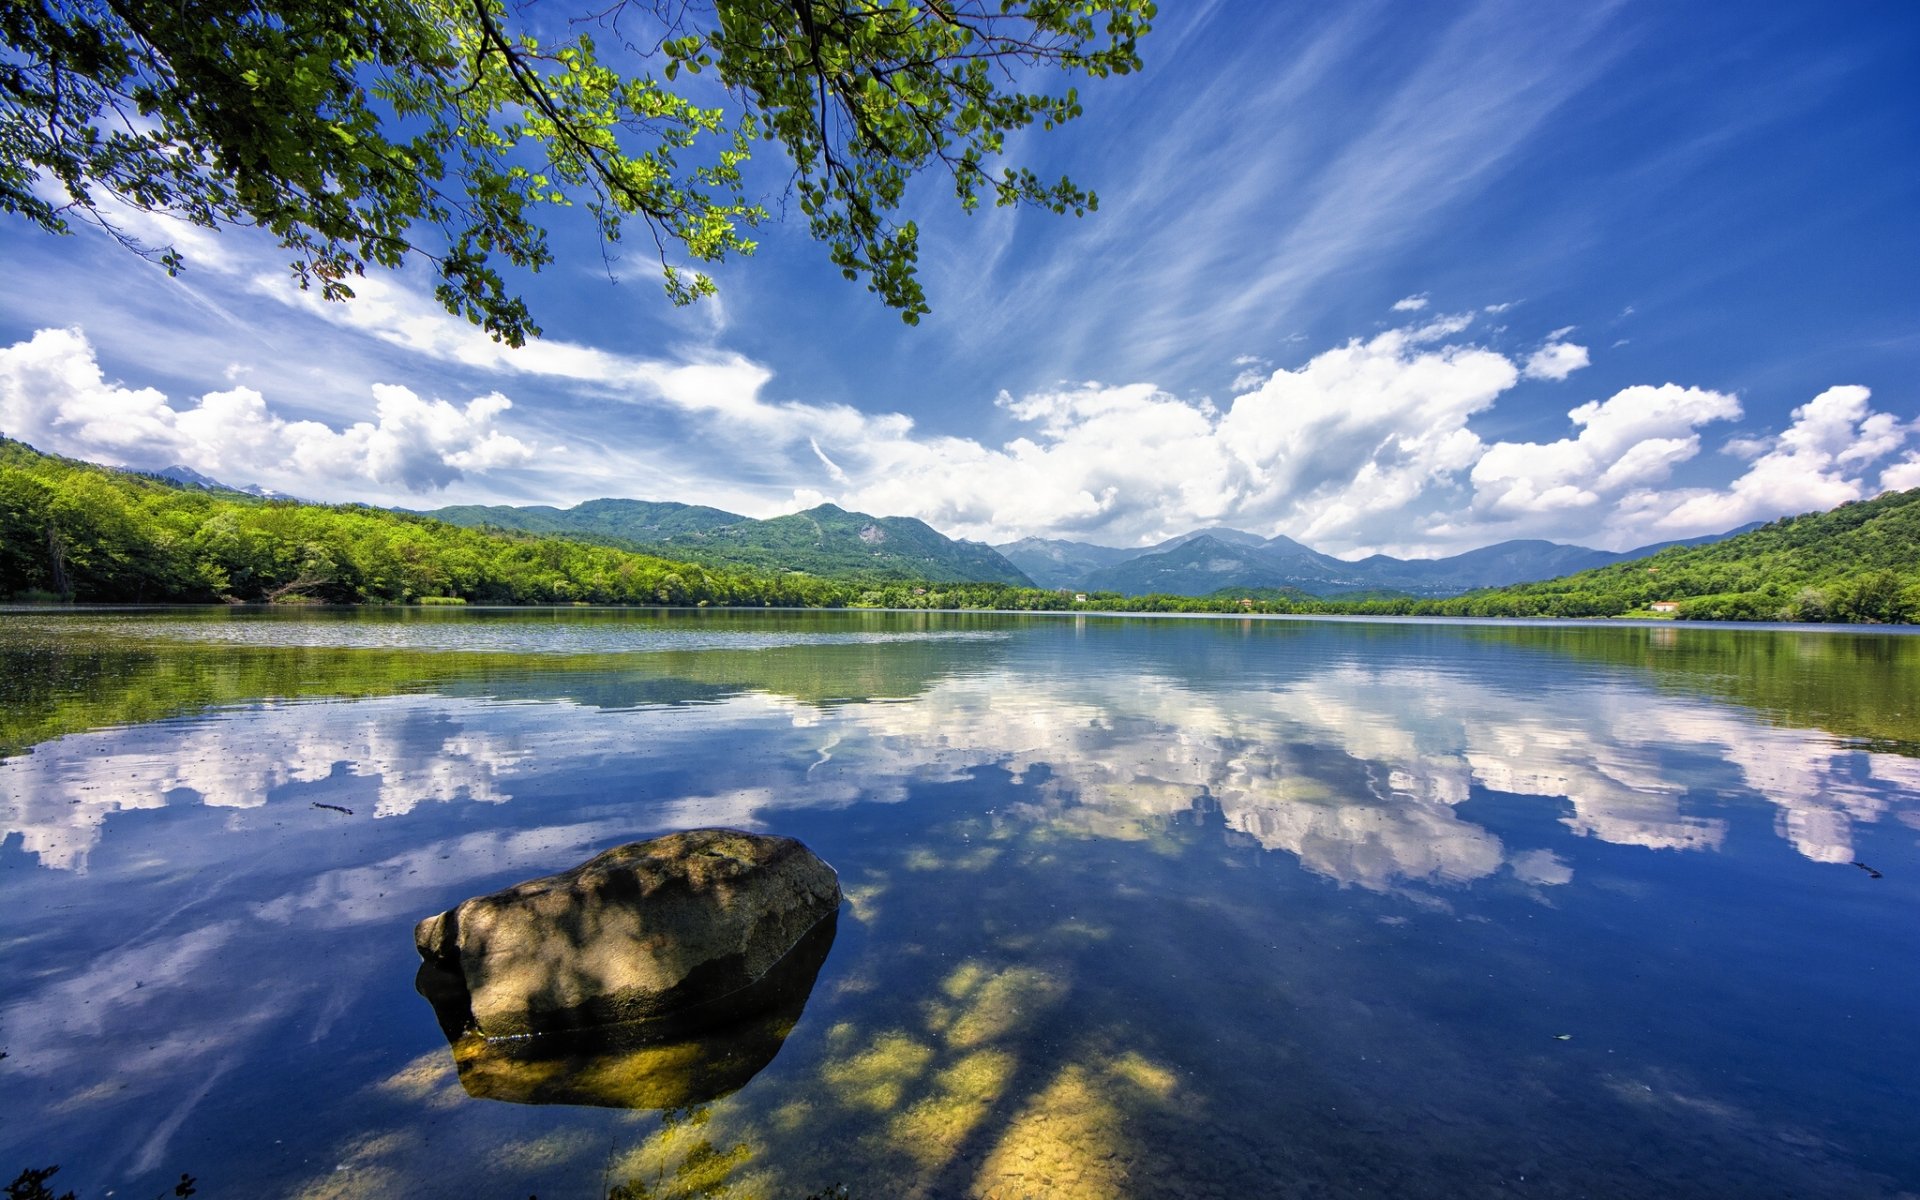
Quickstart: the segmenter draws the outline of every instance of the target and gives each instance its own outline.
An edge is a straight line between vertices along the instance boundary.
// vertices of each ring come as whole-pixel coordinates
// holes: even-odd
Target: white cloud
[[[1112,387],[1088,384],[1017,398],[1002,395],[1000,407],[1035,430],[994,449],[968,439],[891,436],[831,447],[843,467],[859,481],[840,502],[870,512],[914,514],[947,531],[977,536],[1008,529],[1102,529],[1109,536],[1132,538],[1155,535],[1167,521],[1221,516],[1236,493],[1236,467],[1215,437],[1216,413],[1210,404],[1181,400],[1146,384]]]
[[[1610,33],[1618,8],[1593,5],[1542,20],[1501,3],[1449,6],[1389,88],[1348,93],[1375,51],[1376,25],[1365,6],[1332,6],[1303,21],[1285,7],[1249,6],[1249,28],[1273,12],[1286,14],[1287,61],[1276,64],[1252,38],[1227,63],[1192,61],[1186,73],[1203,84],[1185,90],[1185,108],[1129,124],[1126,156],[1109,173],[1134,183],[1102,190],[1101,219],[1048,230],[1045,246],[1007,256],[984,225],[932,280],[938,311],[967,313],[959,334],[974,351],[1003,352],[1029,329],[1044,328],[1050,352],[1041,365],[1112,362],[1131,379],[1194,355],[1229,331],[1238,336],[1339,302],[1340,290],[1447,221],[1449,212],[1493,184],[1558,110],[1604,72],[1624,42]],[[1199,233],[1180,197],[1159,183],[1168,177],[1211,178],[1204,230],[1251,229],[1249,236],[1229,239]],[[1088,286],[1087,263],[1099,263],[1098,283]]]
[[[1664,479],[1675,464],[1694,457],[1699,450],[1698,425],[1740,416],[1739,402],[1731,395],[1670,384],[1659,387],[1628,387],[1604,402],[1588,402],[1569,412],[1569,419],[1583,430],[1577,437],[1544,444],[1501,442],[1490,446],[1471,468],[1475,509],[1498,518],[1525,518],[1564,509],[1591,507],[1636,487]]]
[[[1905,490],[1920,487],[1920,453],[1911,453],[1900,462],[1889,466],[1881,474],[1879,483],[1882,490]]]
[[[1392,310],[1396,312],[1416,312],[1426,309],[1429,305],[1428,293],[1418,293],[1403,298],[1392,305]]]
[[[868,511],[911,514],[964,536],[994,537],[1027,532],[1056,532],[1140,544],[1218,520],[1339,542],[1390,529],[1399,510],[1474,462],[1483,447],[1466,423],[1518,379],[1514,364],[1493,351],[1441,342],[1465,326],[1466,318],[1449,317],[1325,351],[1297,369],[1275,371],[1222,412],[1206,401],[1188,401],[1147,385],[1082,384],[999,402],[1031,431],[995,449],[967,439],[910,437],[907,429],[851,444],[820,443],[855,482],[839,503]]]
[[[177,463],[230,482],[259,482],[296,492],[312,481],[350,479],[417,493],[439,488],[468,474],[527,463],[535,448],[497,428],[497,420],[512,404],[497,391],[459,406],[440,399],[426,400],[403,386],[381,385],[374,387],[374,418],[338,430],[317,421],[291,421],[272,412],[262,394],[245,386],[207,393],[190,407],[176,407],[156,388],[132,388],[107,380],[85,335],[77,329],[47,329],[0,352],[0,429],[45,450],[96,461],[153,469]]]
[[[824,466],[833,480],[838,483],[845,484],[849,482],[847,475],[821,448],[817,440],[810,437],[809,442],[813,452]]]
[[[1622,516],[1644,518],[1649,527],[1668,536],[1717,531],[1751,521],[1800,512],[1829,509],[1847,501],[1866,498],[1880,490],[1866,480],[1867,469],[1903,447],[1910,431],[1888,413],[1874,412],[1869,406],[1870,390],[1860,386],[1830,387],[1793,413],[1793,424],[1776,438],[1727,489],[1696,488],[1637,492],[1621,499]],[[1898,464],[1882,474],[1898,480],[1907,474]]]
[[[766,397],[771,371],[738,355],[679,362],[644,360],[556,342],[513,352],[378,288],[392,303],[346,322],[391,322],[384,332],[439,359],[603,389],[607,405],[631,400],[673,411],[675,442],[703,450],[649,476],[662,498],[700,498],[758,514],[829,501],[872,513],[915,516],[954,536],[999,540],[1037,533],[1136,546],[1214,523],[1291,536],[1333,553],[1445,553],[1522,535],[1622,548],[1857,499],[1882,487],[1920,486],[1920,454],[1901,458],[1913,429],[1868,407],[1865,388],[1832,388],[1796,412],[1793,426],[1779,436],[1730,438],[1724,448],[1750,465],[1730,486],[1701,486],[1698,466],[1687,488],[1664,487],[1676,468],[1700,458],[1702,427],[1742,415],[1733,395],[1674,384],[1629,387],[1567,413],[1576,432],[1555,441],[1485,441],[1473,426],[1550,352],[1559,373],[1586,361],[1561,328],[1525,362],[1462,339],[1478,314],[1445,314],[1325,350],[1298,367],[1274,370],[1248,355],[1230,403],[1174,395],[1152,384],[1073,383],[996,402],[1015,429],[1001,443],[925,433],[905,414]],[[52,451],[149,468],[176,462],[232,483],[257,482],[294,494],[390,503],[464,479],[474,499],[506,483],[493,472],[530,465],[536,448],[502,425],[512,406],[498,391],[458,405],[391,384],[375,385],[368,419],[289,420],[245,384],[175,407],[161,391],[107,381],[85,335],[54,329],[0,352],[0,429]],[[566,503],[596,494],[626,494],[642,451],[578,430],[586,449],[568,455],[566,486],[595,491],[552,495],[548,480],[535,498]],[[549,412],[545,428],[575,441],[575,430]]]
[[[1271,361],[1258,355],[1242,354],[1234,357],[1231,364],[1240,369],[1230,384],[1231,391],[1236,394],[1252,390],[1260,385],[1272,372],[1273,366]]]
[[[1485,409],[1517,380],[1514,365],[1498,353],[1470,346],[1434,344],[1464,326],[1462,319],[1446,318],[1423,327],[1393,331],[1319,354],[1298,370],[1277,372],[1259,391],[1240,396],[1219,424],[1218,437],[1245,479],[1236,509],[1242,515],[1310,541],[1351,542],[1383,535],[1405,507],[1475,461],[1484,447],[1467,426],[1469,418]]]
[[[1522,372],[1525,378],[1555,381],[1563,381],[1575,371],[1590,365],[1589,352],[1586,347],[1558,340],[1566,331],[1558,331],[1549,341],[1534,352],[1527,360]]]

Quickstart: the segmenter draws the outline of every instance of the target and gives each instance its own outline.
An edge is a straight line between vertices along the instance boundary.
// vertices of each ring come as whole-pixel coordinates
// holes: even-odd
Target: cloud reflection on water
[[[1777,835],[1811,861],[1848,862],[1862,825],[1919,821],[1920,761],[1761,720],[1745,709],[1648,686],[1629,673],[1591,670],[1547,687],[1504,658],[1492,670],[1436,665],[1432,657],[1337,657],[1263,675],[1118,660],[1079,674],[1039,655],[1011,654],[886,684],[885,702],[857,675],[806,698],[724,682],[710,703],[630,705],[617,677],[543,673],[483,682],[480,696],[422,694],[217,709],[197,717],[72,734],[0,763],[0,822],[20,887],[15,954],[56,964],[0,1003],[12,1071],[71,1126],[96,1129],[105,1165],[164,1166],[175,1131],[232,1119],[241,1071],[214,1088],[222,1063],[308,1064],[377,1035],[351,1025],[376,1007],[412,920],[477,891],[574,863],[608,844],[673,826],[802,824],[801,808],[865,831],[848,913],[874,957],[829,989],[845,1021],[801,1047],[821,1084],[766,1118],[779,1136],[811,1141],[828,1118],[885,1143],[923,1173],[979,1169],[981,1179],[1010,1179],[1030,1158],[1100,1172],[1125,1159],[1078,1162],[1090,1144],[1122,1153],[1182,1144],[1189,1099],[1227,1082],[1170,1072],[1183,1043],[1093,1042],[1055,1060],[1039,1053],[1088,1010],[1131,1013],[1141,981],[1103,993],[1096,943],[1131,971],[1135,926],[1169,979],[1207,969],[1197,933],[1221,917],[1216,880],[1191,881],[1173,856],[1154,886],[1113,885],[1108,856],[1142,865],[1098,839],[1177,837],[1217,848],[1217,826],[1341,885],[1418,897],[1500,880],[1582,896],[1578,838],[1664,852],[1676,875],[1740,844],[1768,806]],[[1354,1045],[1456,1055],[1382,1070],[1381,1097],[1404,1092],[1411,1071],[1437,1096],[1478,1085],[1474,1044],[1449,1047],[1421,1008],[1369,1044],[1386,980],[1484,1005],[1446,954],[1425,965],[1392,895],[1364,919],[1407,953],[1370,975],[1345,958],[1353,896],[1308,919],[1294,891],[1279,927],[1309,943],[1300,956],[1257,920],[1230,951],[1248,961],[1244,979],[1204,996],[1226,1029],[1261,1029],[1284,1065],[1339,1065],[1323,1096],[1340,1101],[1372,1067],[1349,1062]],[[357,1194],[407,1194],[406,1172],[434,1159],[412,1127],[325,1160]],[[1192,926],[1138,924],[1188,881]],[[324,1116],[318,1142],[370,1121],[356,1100]],[[881,807],[943,796],[974,806],[956,813]],[[57,906],[85,894],[113,919],[65,915]],[[1523,798],[1527,820],[1495,820],[1501,794]],[[902,984],[918,971],[945,972],[938,994]],[[1271,1002],[1296,1016],[1283,1030],[1260,1024]],[[1125,920],[1077,906],[1097,889]],[[1299,1112],[1319,1111],[1320,1084],[1308,1080]],[[1171,1161],[1139,1170],[1172,1179],[1186,1168]],[[1529,957],[1498,986],[1526,986]],[[314,800],[354,808],[353,818],[310,808]],[[1127,1120],[1160,1134],[1122,1139]],[[1165,1002],[1190,1011],[1183,984]]]
[[[472,727],[434,702],[414,697],[368,700],[349,705],[266,705],[199,718],[74,734],[38,748],[29,756],[0,762],[0,820],[44,866],[83,871],[109,817],[116,812],[161,808],[190,796],[193,802],[216,808],[253,809],[267,804],[270,792],[291,783],[319,783],[339,771],[373,782],[365,801],[379,817],[405,814],[421,803],[459,799],[496,803],[508,799],[497,783],[524,757],[508,732]]]
[[[280,788],[330,783],[381,818],[404,815],[425,802],[506,802],[520,779],[594,762],[616,775],[650,760],[662,765],[720,730],[770,723],[756,754],[702,764],[699,790],[652,790],[649,798],[665,824],[757,823],[777,809],[900,799],[908,784],[953,780],[994,765],[1029,783],[1018,802],[1026,816],[1117,833],[1115,822],[1217,807],[1228,826],[1334,880],[1382,891],[1406,882],[1469,883],[1508,868],[1534,883],[1561,877],[1565,867],[1543,867],[1538,846],[1511,847],[1457,810],[1479,789],[1564,803],[1561,824],[1581,837],[1654,849],[1709,851],[1723,846],[1729,822],[1714,811],[1730,799],[1754,795],[1776,806],[1775,830],[1807,859],[1849,862],[1855,824],[1878,822],[1920,789],[1920,761],[1756,721],[1738,709],[1673,696],[1614,679],[1531,693],[1419,668],[1345,663],[1271,689],[1204,689],[1161,675],[1058,678],[1010,669],[939,679],[911,701],[844,703],[826,709],[758,692],[699,707],[612,711],[585,709],[571,702],[499,704],[432,696],[401,696],[334,704],[269,704],[200,718],[70,735],[0,764],[0,822],[43,867],[83,871],[112,814],[189,802],[237,811],[262,807]]]

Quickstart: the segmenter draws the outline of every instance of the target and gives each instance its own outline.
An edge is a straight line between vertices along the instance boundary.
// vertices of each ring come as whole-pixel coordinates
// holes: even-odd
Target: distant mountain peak
[[[487,524],[614,544],[710,566],[801,572],[826,578],[924,579],[941,582],[993,582],[1030,587],[1033,579],[989,546],[948,538],[916,518],[874,516],[823,503],[800,512],[759,520],[708,508],[671,503],[605,499],[586,502],[567,511],[548,507],[456,506],[425,514],[462,525]]]
[[[151,473],[158,477],[210,490],[239,490],[183,465],[175,464]]]

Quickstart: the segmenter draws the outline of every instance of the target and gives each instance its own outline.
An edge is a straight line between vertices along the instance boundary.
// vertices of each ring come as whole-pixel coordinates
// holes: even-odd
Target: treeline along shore
[[[0,595],[15,600],[115,603],[559,604],[847,607],[1579,618],[1648,615],[1695,619],[1910,623],[1920,620],[1920,490],[1893,493],[1826,512],[1788,518],[1713,545],[1681,548],[1556,579],[1435,599],[1387,596],[1318,597],[1280,589],[1193,596],[1079,593],[984,582],[913,581],[713,568],[559,537],[459,527],[425,517],[356,505],[319,505],[199,488],[39,453],[21,442],[0,439]]]

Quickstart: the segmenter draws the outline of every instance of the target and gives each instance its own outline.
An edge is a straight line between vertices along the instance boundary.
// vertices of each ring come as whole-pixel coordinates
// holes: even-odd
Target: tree
[[[1132,72],[1155,9],[1152,0],[630,0],[557,25],[534,9],[489,0],[9,0],[0,10],[0,206],[51,232],[69,232],[71,219],[91,221],[174,272],[185,264],[176,249],[142,244],[115,221],[116,206],[173,214],[203,228],[256,224],[280,240],[300,285],[343,300],[366,269],[430,260],[439,301],[514,346],[540,331],[502,271],[551,263],[545,209],[583,206],[604,242],[618,242],[636,219],[651,236],[671,298],[685,304],[714,288],[704,271],[678,268],[675,254],[706,264],[753,251],[747,233],[768,217],[740,170],[758,140],[778,142],[791,160],[790,187],[810,228],[848,279],[862,279],[910,323],[929,310],[915,275],[918,229],[896,217],[909,175],[926,166],[944,167],[965,210],[982,198],[1081,214],[1097,205],[1095,194],[1000,161],[1006,135],[1038,124],[1049,129],[1081,113],[1074,89],[1027,91],[1034,74],[1098,77]],[[49,199],[42,177],[65,191]]]

